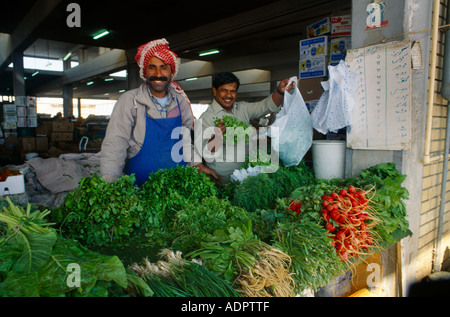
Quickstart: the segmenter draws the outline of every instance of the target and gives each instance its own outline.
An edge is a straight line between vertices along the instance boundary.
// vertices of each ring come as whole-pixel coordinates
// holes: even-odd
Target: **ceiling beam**
[[[0,71],[3,71],[11,63],[12,57],[12,53],[15,51],[23,51],[31,45],[36,39],[35,31],[39,26],[51,13],[62,0],[38,0],[28,12],[22,21],[15,29],[12,34],[3,34],[0,38]]]
[[[272,71],[285,65],[296,65],[295,69],[298,73],[299,49],[292,49],[290,50],[275,51],[262,54],[250,55],[239,57],[217,62],[214,63],[214,71],[218,73],[224,71],[236,72],[248,69],[260,69]]]
[[[35,94],[45,93],[45,91],[60,88],[64,85],[86,80],[98,76],[105,74],[109,74],[124,69],[127,65],[126,50],[114,49],[108,52],[70,69],[65,70],[61,77],[45,84],[41,85],[34,90]]]
[[[174,50],[181,53],[185,51],[197,51],[210,48],[216,48],[209,45],[225,44],[235,41],[236,38],[242,39],[252,37],[255,33],[262,32],[266,32],[275,27],[280,27],[280,18],[283,22],[282,25],[287,25],[316,18],[326,12],[341,9],[349,6],[349,0],[337,0],[333,1],[325,0],[319,0],[306,2],[302,1],[300,2],[281,0],[268,5],[262,6],[250,11],[244,12],[228,18],[194,28],[188,30],[168,37],[167,38]]]
[[[113,49],[107,52],[84,63],[80,64],[76,67],[64,71],[61,82],[62,85],[79,81],[83,80],[104,74],[107,74],[115,72],[124,68],[127,66],[127,58],[125,50],[117,49]]]

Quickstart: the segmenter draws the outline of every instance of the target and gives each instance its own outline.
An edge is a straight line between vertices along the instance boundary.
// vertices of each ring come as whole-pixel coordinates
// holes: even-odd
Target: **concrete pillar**
[[[77,98],[77,108],[78,118],[81,118],[81,98]]]
[[[137,88],[141,85],[143,81],[140,77],[139,72],[139,67],[134,59],[134,58],[136,54],[136,49],[132,49],[134,50],[129,50],[126,52],[127,58],[127,90],[129,90]]]
[[[14,51],[12,54],[13,68],[13,81],[14,95],[16,104],[25,105],[25,98],[26,94],[25,87],[24,71],[23,52]]]
[[[72,117],[73,115],[73,89],[72,84],[67,84],[63,86],[63,116],[66,117]]]
[[[81,64],[87,61],[88,59],[87,49],[86,49],[82,48],[84,49],[79,49],[78,52],[78,58],[79,64]]]
[[[73,115],[73,85],[71,84],[67,84],[63,86],[63,91],[62,89],[63,95],[63,116],[66,117],[72,117]],[[63,63],[63,69],[64,71],[71,68],[71,59],[70,57],[65,61]]]

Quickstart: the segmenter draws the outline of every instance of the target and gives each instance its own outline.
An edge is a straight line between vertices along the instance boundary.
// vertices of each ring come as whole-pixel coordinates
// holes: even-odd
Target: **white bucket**
[[[329,180],[334,178],[338,178],[343,179],[345,176],[345,158],[346,142],[341,140],[314,140],[312,146],[312,152],[313,166],[316,178],[321,179],[325,179]]]

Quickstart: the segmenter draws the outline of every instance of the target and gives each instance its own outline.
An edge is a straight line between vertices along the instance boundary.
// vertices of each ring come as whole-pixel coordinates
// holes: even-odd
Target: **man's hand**
[[[280,92],[284,93],[285,91],[289,91],[293,89],[295,85],[295,81],[291,83],[292,84],[287,87],[286,87],[288,84],[290,79],[283,79],[278,86],[278,88],[280,91]]]
[[[295,82],[293,82],[287,87],[286,87],[288,84],[290,80],[291,79],[283,79],[279,84],[275,92],[273,93],[272,94],[272,99],[275,104],[279,107],[282,103],[284,98],[284,93],[293,89],[295,85]]]
[[[208,142],[208,149],[211,153],[215,153],[220,147],[223,143],[223,136],[225,135],[226,131],[226,127],[223,123],[222,119],[219,124],[214,128],[215,134]]]
[[[114,183],[117,179],[118,178],[112,175],[102,175],[102,177],[106,182],[110,183]]]
[[[199,174],[200,173],[204,173],[207,175],[216,183],[222,182],[222,178],[221,175],[216,172],[216,171],[205,166],[205,165],[201,163],[195,166],[196,168],[197,166]]]
[[[221,120],[219,124],[216,126],[220,129],[222,137],[224,134],[225,136],[226,131],[226,127],[223,123],[223,120]]]

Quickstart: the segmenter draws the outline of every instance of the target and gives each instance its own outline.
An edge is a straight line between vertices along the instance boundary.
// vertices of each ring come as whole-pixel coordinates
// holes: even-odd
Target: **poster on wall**
[[[410,89],[411,83],[411,44],[410,40],[405,40],[347,50],[346,63],[351,70],[357,73],[359,77],[356,91],[351,128],[347,132],[347,147],[354,149],[393,150],[409,150],[411,143],[411,113],[410,109],[411,99]]]

